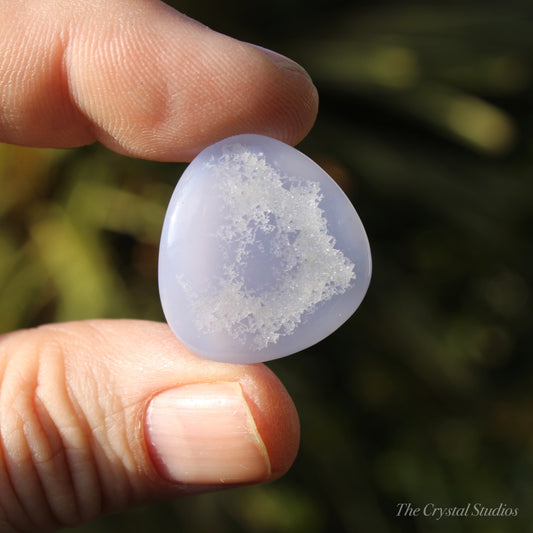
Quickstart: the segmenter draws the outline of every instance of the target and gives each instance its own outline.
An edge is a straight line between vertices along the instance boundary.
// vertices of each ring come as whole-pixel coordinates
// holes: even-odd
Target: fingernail
[[[231,382],[217,382],[219,383],[187,385],[163,392],[152,399],[147,409],[146,430],[148,445],[154,463],[160,474],[170,481],[189,484],[252,483],[268,479],[270,475],[270,462],[265,446],[259,433],[240,384]]]
[[[302,66],[291,59],[279,53],[255,44],[251,44],[256,48],[262,52],[266,55],[275,63],[279,66],[286,69],[302,74],[309,78],[310,77],[306,70]]]

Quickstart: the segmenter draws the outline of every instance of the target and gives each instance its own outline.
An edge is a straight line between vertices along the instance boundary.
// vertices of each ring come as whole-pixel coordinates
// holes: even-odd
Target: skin
[[[99,141],[110,149],[129,156],[164,161],[188,161],[209,144],[236,133],[261,133],[295,145],[310,130],[317,113],[317,93],[306,73],[295,63],[215,32],[155,0],[0,0],[2,27],[0,34],[0,141],[31,146],[76,147]],[[295,458],[299,440],[298,419],[294,405],[280,381],[263,365],[231,365],[206,361],[187,351],[162,323],[96,320],[52,325],[0,335],[0,532],[49,531],[153,500],[226,488],[226,484],[190,485],[169,480],[158,470],[143,430],[148,402],[154,395],[171,388],[196,383],[239,382],[270,462],[270,472],[253,482],[271,481],[286,472]]]

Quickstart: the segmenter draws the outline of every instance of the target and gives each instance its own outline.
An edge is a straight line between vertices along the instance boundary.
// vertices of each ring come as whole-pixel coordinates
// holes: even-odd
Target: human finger
[[[162,2],[151,0],[59,0],[50,2],[20,2],[1,0],[2,30],[0,34],[0,141],[14,144],[55,147],[74,147],[98,141],[119,153],[142,158],[173,161],[189,160],[207,145],[227,136],[240,133],[261,133],[294,145],[304,137],[314,122],[317,110],[317,93],[307,74],[295,63],[283,57],[213,31],[176,11]]]
[[[81,523],[100,515],[156,499],[269,481],[283,474],[294,460],[299,440],[298,418],[293,404],[279,380],[263,365],[231,365],[204,360],[189,353],[164,324],[127,320],[97,320],[50,325],[0,336],[0,458],[0,531],[37,532]]]

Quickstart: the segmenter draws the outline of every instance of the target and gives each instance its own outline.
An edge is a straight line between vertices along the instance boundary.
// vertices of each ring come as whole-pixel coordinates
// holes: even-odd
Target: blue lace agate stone
[[[247,134],[228,138],[203,150],[188,167],[179,181],[171,199],[163,226],[159,262],[159,284],[161,301],[166,318],[175,335],[193,352],[208,359],[233,363],[255,363],[287,356],[315,344],[333,332],[354,313],[367,291],[371,274],[371,254],[365,230],[353,206],[337,184],[313,161],[292,147],[266,136]]]

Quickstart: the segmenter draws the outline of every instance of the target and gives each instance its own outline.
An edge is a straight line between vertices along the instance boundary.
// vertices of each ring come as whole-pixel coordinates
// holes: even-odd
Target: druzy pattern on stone
[[[334,181],[312,161],[294,148],[270,138],[256,135],[240,135],[220,142],[204,150],[189,166],[178,183],[167,212],[161,241],[159,275],[160,295],[166,318],[174,332],[191,350],[204,357],[227,362],[248,363],[278,358],[301,350],[321,340],[340,326],[355,310],[364,296],[370,279],[371,262],[368,242],[362,225],[352,205]]]

